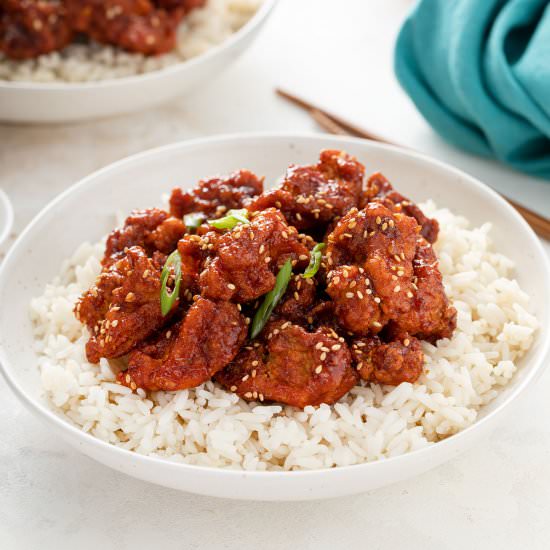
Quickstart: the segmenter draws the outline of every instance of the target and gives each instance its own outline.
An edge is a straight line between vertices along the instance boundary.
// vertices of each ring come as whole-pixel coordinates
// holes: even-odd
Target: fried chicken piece
[[[377,337],[367,337],[355,339],[352,344],[351,351],[358,372],[362,379],[369,381],[387,385],[398,385],[404,382],[415,383],[423,371],[424,356],[418,339],[405,334],[401,340],[395,340],[385,344]]]
[[[152,259],[148,258],[143,249],[139,247],[128,248],[125,257],[112,264],[102,272],[95,284],[80,298],[75,307],[75,316],[89,327],[91,335],[86,347],[87,358],[92,363],[97,363],[101,357],[114,358],[126,354],[144,339],[163,326],[166,320],[162,315],[160,307],[161,271]]]
[[[311,333],[299,326],[283,320],[270,323],[263,332],[264,338],[258,347],[248,346],[242,350],[234,361],[216,376],[217,381],[246,400],[273,401],[301,408],[310,405],[316,406],[322,403],[332,404],[348,392],[357,382],[357,373],[351,366],[351,354],[346,344],[333,336],[332,330],[322,327]]]
[[[437,240],[439,229],[439,223],[434,219],[428,218],[417,205],[396,191],[388,180],[380,173],[375,173],[369,178],[363,200],[369,202],[374,201],[382,203],[391,210],[398,212],[402,212],[407,215],[415,218],[421,227],[421,234],[428,242],[433,243]]]
[[[105,254],[101,264],[107,266],[124,256],[124,249],[134,246],[141,246],[150,257],[156,250],[166,255],[176,249],[178,242],[185,234],[186,228],[182,220],[170,216],[166,211],[155,208],[143,210],[135,210],[125,221],[124,226],[113,231],[109,236],[107,240]]]
[[[169,12],[180,12],[184,14],[188,13],[194,9],[200,8],[204,6],[207,0],[154,0],[155,4],[159,7]]]
[[[181,218],[186,214],[194,212],[202,212],[211,217],[216,218],[222,216],[227,210],[243,208],[256,196],[261,194],[263,190],[263,180],[248,170],[240,170],[228,175],[201,180],[196,188],[189,192],[185,192],[179,188],[173,189],[170,199],[170,211],[172,215]]]
[[[362,191],[364,175],[364,167],[354,157],[340,151],[326,150],[321,152],[319,164],[310,166],[301,166],[291,165],[288,169],[284,180],[281,186],[265,193],[252,202],[248,209],[260,211],[270,207],[275,207],[281,210],[289,223],[299,229],[318,228],[331,222],[335,217],[344,215],[351,208],[357,206]]]
[[[65,9],[61,1],[31,0],[3,0],[0,4],[0,51],[10,58],[19,60],[32,58],[61,49],[70,43],[73,37],[73,33],[67,21]]]
[[[411,305],[413,277],[412,263],[416,248],[416,238],[420,227],[413,218],[391,211],[380,203],[371,202],[361,212],[354,208],[338,222],[333,232],[329,235],[326,255],[329,272],[327,276],[327,292],[334,302],[336,314],[341,325],[347,330],[360,335],[366,335],[371,332],[379,332],[388,321],[407,313]]]
[[[309,251],[305,237],[301,241],[295,228],[289,226],[281,213],[273,208],[259,213],[252,219],[250,224],[241,224],[217,238],[215,243],[209,242],[205,246],[212,244],[211,255],[206,261],[204,269],[200,275],[201,294],[206,298],[242,302],[254,300],[274,288],[276,275],[283,264],[289,259],[300,268],[306,267],[309,260]]]
[[[296,323],[308,323],[308,317],[317,300],[317,281],[313,278],[304,278],[300,274],[292,277],[289,283],[285,294],[281,301],[275,309],[273,314]]]
[[[244,316],[239,312],[237,305],[229,302],[214,302],[200,297],[190,308],[182,322],[164,331],[153,341],[131,353],[129,357],[129,369],[118,374],[118,381],[134,390],[138,387],[153,391],[165,390],[172,391],[195,387],[210,379],[213,375],[224,367],[235,357],[247,334],[247,327]]]
[[[411,300],[411,307],[407,313],[396,318],[390,323],[390,330],[400,337],[404,334],[411,333],[419,338],[434,342],[439,339],[451,337],[456,327],[456,309],[450,305],[443,285],[441,272],[438,267],[438,260],[431,244],[419,235],[417,242],[417,246],[413,264],[413,296]]]
[[[118,46],[128,51],[148,55],[157,55],[170,51],[175,47],[177,27],[184,13],[170,13],[163,9],[157,9],[150,0],[65,0],[71,24],[74,30],[84,33],[97,42]]]

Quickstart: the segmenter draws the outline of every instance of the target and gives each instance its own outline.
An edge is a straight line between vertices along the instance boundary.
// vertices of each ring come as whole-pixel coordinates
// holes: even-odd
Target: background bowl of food
[[[3,9],[3,25],[0,29],[0,85],[0,121],[32,123],[68,122],[127,113],[158,104],[178,96],[217,75],[251,44],[274,7],[275,0],[149,0],[117,2],[77,2],[73,0],[30,3],[19,0],[10,0]],[[23,25],[23,39],[15,31]],[[35,7],[42,4],[47,6],[40,11]],[[25,6],[34,5],[31,10]]]
[[[150,151],[116,163],[82,180],[47,206],[24,231],[4,261],[0,273],[0,300],[10,315],[0,319],[0,361],[5,378],[18,396],[51,430],[92,458],[135,477],[181,490],[228,498],[282,500],[325,498],[367,491],[421,473],[483,441],[489,432],[541,373],[550,342],[550,267],[542,246],[524,220],[492,190],[468,175],[419,154],[359,139],[332,136],[240,135],[185,142]],[[424,363],[420,375],[412,382],[390,383],[383,377],[347,387],[331,405],[292,407],[284,396],[266,400],[243,387],[255,374],[228,383],[221,377],[181,391],[143,391],[118,371],[117,361],[87,362],[89,332],[76,319],[84,314],[75,304],[100,273],[106,235],[117,225],[116,213],[163,205],[161,196],[177,185],[184,190],[173,198],[174,204],[188,204],[186,192],[200,179],[245,168],[265,178],[265,189],[278,186],[288,164],[307,165],[304,173],[317,174],[319,150],[345,150],[366,167],[367,174],[381,171],[407,199],[421,205],[427,217],[438,219],[440,230],[434,245],[450,306],[456,309],[456,328],[450,338],[421,342]],[[342,353],[344,337],[325,350],[322,343],[302,352],[316,354],[324,367],[308,374],[324,377],[333,353]],[[349,156],[341,155],[343,173],[350,173]],[[349,231],[354,233],[359,216],[347,220]],[[393,232],[394,226],[381,220],[379,230]],[[292,167],[286,177],[294,178],[301,170]],[[268,197],[278,209],[279,194]],[[295,197],[306,210],[307,197]],[[208,242],[196,237],[208,255]],[[396,281],[400,276],[401,257],[396,264]],[[353,300],[364,297],[350,287]],[[198,336],[209,339],[207,329]],[[312,224],[317,210],[310,210]],[[400,202],[405,209],[413,203]]]

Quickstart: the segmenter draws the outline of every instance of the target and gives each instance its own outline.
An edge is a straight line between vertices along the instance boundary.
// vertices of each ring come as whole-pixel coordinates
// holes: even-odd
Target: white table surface
[[[514,414],[486,442],[457,459],[419,477],[368,494],[331,501],[287,504],[226,501],[186,494],[150,485],[110,470],[85,457],[48,432],[18,402],[0,379],[0,549],[116,549],[134,548],[191,549],[296,548],[467,549],[550,548],[550,369],[515,409]],[[55,195],[88,173],[129,154],[173,141],[217,133],[266,130],[300,132],[319,131],[308,116],[272,95],[274,85],[285,85],[397,141],[419,148],[457,165],[523,202],[550,215],[550,184],[452,150],[431,132],[396,84],[391,72],[391,51],[394,35],[410,0],[283,0],[259,40],[239,61],[206,88],[176,102],[136,115],[72,126],[42,127],[0,126],[0,185],[12,199],[16,212],[14,236]]]

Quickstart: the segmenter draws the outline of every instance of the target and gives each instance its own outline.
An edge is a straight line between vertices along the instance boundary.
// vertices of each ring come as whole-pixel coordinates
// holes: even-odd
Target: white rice
[[[158,70],[184,61],[201,54],[224,41],[243,26],[254,14],[263,0],[208,0],[203,8],[192,11],[182,22],[178,31],[177,46],[172,52],[159,56],[144,56],[140,54],[129,53],[115,47],[95,43],[85,44],[72,44],[59,52],[55,52],[30,60],[19,61],[11,60],[0,54],[0,80],[11,81],[58,82],[89,82],[131,76]]]
[[[173,461],[217,467],[252,470],[302,470],[348,465],[394,456],[432,444],[465,428],[475,421],[481,408],[492,400],[513,377],[517,369],[516,362],[531,345],[538,322],[530,312],[529,298],[513,278],[513,263],[507,258],[491,249],[490,224],[471,229],[467,220],[427,202],[422,208],[440,221],[442,229],[436,246],[447,292],[458,312],[458,327],[452,339],[440,341],[437,346],[424,343],[426,360],[425,371],[417,383],[390,387],[375,385],[357,386],[335,406],[308,407],[302,411],[288,406],[249,404],[211,382],[192,390],[146,394],[141,390],[136,394],[117,384],[107,361],[94,366],[85,360],[87,332],[73,316],[72,309],[77,297],[92,284],[99,271],[103,245],[83,244],[41,296],[32,300],[31,313],[35,326],[39,365],[46,398],[54,409],[85,431],[107,442],[142,454],[160,456]]]

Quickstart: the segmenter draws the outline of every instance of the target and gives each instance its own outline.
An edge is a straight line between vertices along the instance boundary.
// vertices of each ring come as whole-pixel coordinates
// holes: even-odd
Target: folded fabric
[[[472,153],[494,157],[522,171],[550,179],[550,4],[548,0],[420,0],[402,27],[396,44],[395,69],[398,79],[425,118],[446,140]]]

